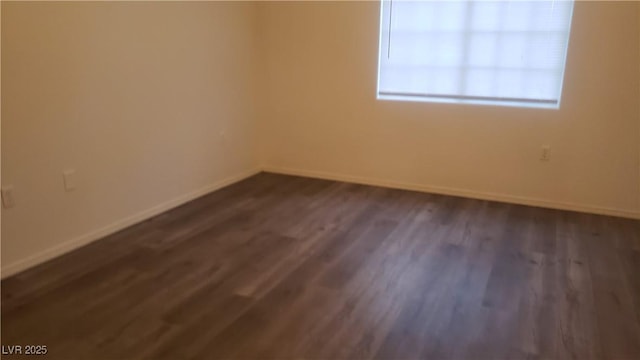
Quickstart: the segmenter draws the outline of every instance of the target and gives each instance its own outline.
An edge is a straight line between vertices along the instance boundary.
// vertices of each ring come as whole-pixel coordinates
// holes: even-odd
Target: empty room
[[[640,360],[640,1],[498,0],[264,1],[1,1],[1,356],[8,358],[81,359],[448,359],[452,360],[587,359]]]

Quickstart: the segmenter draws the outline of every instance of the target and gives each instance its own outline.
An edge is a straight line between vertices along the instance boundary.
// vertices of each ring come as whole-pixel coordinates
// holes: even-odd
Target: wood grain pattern
[[[640,359],[640,222],[631,220],[264,173],[201,198],[18,275],[2,281],[2,345],[47,344],[50,359],[176,359],[249,358],[368,359]]]

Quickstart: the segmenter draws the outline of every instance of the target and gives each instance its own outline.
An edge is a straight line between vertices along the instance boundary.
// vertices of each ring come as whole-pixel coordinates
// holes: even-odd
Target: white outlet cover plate
[[[67,170],[63,172],[64,186],[66,191],[70,191],[76,189],[77,187],[76,171],[72,169],[71,170]]]

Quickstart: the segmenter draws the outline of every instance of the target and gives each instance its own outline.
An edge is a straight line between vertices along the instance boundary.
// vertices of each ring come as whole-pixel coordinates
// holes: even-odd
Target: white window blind
[[[564,0],[515,1],[511,0],[495,1],[434,1],[382,0],[378,98],[405,99],[483,103],[497,103],[505,105],[555,107],[559,105],[574,1]]]

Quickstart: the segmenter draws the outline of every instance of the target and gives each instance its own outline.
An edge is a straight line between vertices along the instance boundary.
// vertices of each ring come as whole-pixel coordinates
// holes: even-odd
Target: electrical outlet
[[[2,203],[4,208],[11,208],[15,206],[15,202],[13,194],[13,186],[9,185],[10,186],[2,187],[1,191],[2,199]]]
[[[543,161],[547,162],[551,160],[551,147],[548,145],[544,145],[541,149],[541,153],[540,160]]]
[[[65,191],[71,191],[76,189],[77,187],[76,171],[74,169],[64,170],[63,175],[64,187]]]
[[[220,132],[219,130],[219,135],[220,143],[224,146],[228,146],[228,145],[230,141],[230,137],[229,133],[225,130],[221,130]]]

